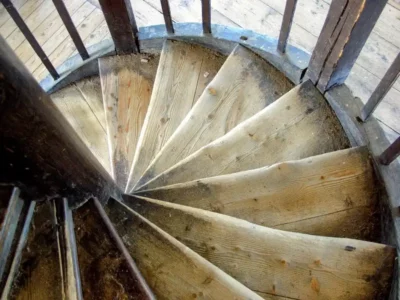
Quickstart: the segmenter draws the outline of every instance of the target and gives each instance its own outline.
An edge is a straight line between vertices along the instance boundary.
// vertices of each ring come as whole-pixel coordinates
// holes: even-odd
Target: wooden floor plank
[[[138,189],[146,190],[178,183],[258,168],[270,165],[278,162],[303,158],[347,148],[348,144],[344,131],[323,97],[309,80],[296,87],[255,115],[237,126],[227,134],[195,152],[184,160],[169,169]]]
[[[221,65],[220,60],[216,59],[217,55],[213,52],[202,47],[192,45],[182,42],[174,42],[170,40],[166,40],[161,55],[150,103],[148,113],[144,122],[143,129],[140,135],[127,187],[127,191],[132,190],[134,186],[148,166],[176,129],[198,99],[194,98],[198,90],[199,77],[204,75],[199,72],[202,72],[202,63],[211,63],[210,70],[218,70]]]
[[[44,1],[41,6],[36,9],[24,20],[31,32],[34,32],[36,28],[40,26],[43,22],[49,19],[55,10],[54,4],[50,1]],[[6,40],[10,47],[14,50],[24,42],[25,38],[22,32],[17,28]]]
[[[115,205],[109,206],[108,213],[111,220],[124,241],[127,248],[150,287],[158,299],[193,299],[197,298],[218,299],[262,299],[262,298],[222,271],[166,233],[133,211],[129,211],[121,204],[113,202]]]
[[[260,226],[238,219],[206,211],[144,198],[125,197],[125,203],[134,210],[227,273],[249,288],[262,294],[277,295],[293,299],[385,299],[389,289],[395,258],[395,248],[380,244],[356,240],[313,236],[276,230]],[[373,276],[375,280],[364,280]]]
[[[23,250],[18,272],[13,282],[9,299],[28,300],[32,299],[55,300],[59,300],[63,299],[62,288],[62,280],[58,249],[58,244],[56,236],[57,228],[55,222],[54,207],[50,201],[44,201],[37,204],[35,210],[29,232],[26,246]]]
[[[105,112],[107,121],[107,128],[108,142],[112,173],[117,184],[123,190],[125,189],[130,169],[135,152],[137,143],[147,111],[150,100],[151,93],[158,64],[158,58],[154,57],[150,58],[145,55],[127,55],[121,56],[106,57],[99,59],[99,68]],[[146,59],[144,63],[141,59]]]
[[[10,17],[7,11],[3,5],[4,4],[0,3],[0,29],[10,18]],[[29,0],[13,0],[12,2],[15,8],[18,10]]]
[[[104,16],[100,10],[94,9],[84,20],[84,21],[77,26],[77,30],[78,30],[81,37],[84,41],[104,20]],[[70,57],[75,50],[74,44],[72,40],[69,35],[63,41],[49,56],[50,60],[56,67],[60,65],[65,61],[65,57]],[[32,74],[40,80],[44,78],[47,73],[47,69],[41,64]],[[93,5],[89,4],[91,7]]]
[[[77,133],[82,140],[109,173],[111,173],[111,169],[107,144],[107,136],[100,118],[103,108],[94,103],[101,101],[101,87],[98,78],[96,79],[84,79],[85,83],[80,83],[78,85],[72,85],[52,94],[52,100]]]
[[[376,198],[374,175],[367,148],[353,148],[319,155],[301,160],[284,162],[268,167],[203,179],[138,193],[138,195],[233,216],[257,224],[270,227],[275,227],[285,224],[295,229],[294,223],[298,223],[305,219],[319,218],[319,222],[325,215],[332,215],[349,210],[348,217],[355,223],[362,224],[367,228],[365,224],[372,223],[371,215]],[[341,237],[362,238],[362,232],[356,227],[347,227],[345,233],[341,230],[334,232],[329,228],[326,234],[318,229],[318,234]],[[369,207],[365,214],[359,214],[357,208]],[[316,234],[311,227],[311,231],[301,230],[309,234]]]
[[[140,186],[185,158],[202,147],[227,133],[239,124],[263,109],[291,89],[293,86],[283,74],[258,56],[246,48],[238,46],[229,56],[217,74],[204,91],[195,106],[190,110],[185,118],[153,161],[142,177],[138,184]]]
[[[18,11],[22,18],[25,19],[27,18],[46,1],[49,1],[47,0],[28,0]],[[0,27],[0,32],[3,37],[3,38],[7,39],[16,29],[17,31],[17,26],[14,21],[10,18]]]
[[[49,56],[59,47],[65,42],[69,35],[65,27],[60,27],[54,34],[51,39],[47,40],[42,46],[42,48]],[[89,3],[85,3],[79,9],[76,13],[71,16],[73,21],[75,25],[79,25],[96,9]],[[43,71],[44,66],[42,64],[40,58],[36,55],[34,55],[24,64],[38,81],[38,78],[34,72],[37,69],[41,66]],[[66,57],[63,58],[66,59]]]
[[[53,36],[63,24],[61,19],[58,14],[57,10],[53,10],[49,16],[38,26],[32,32],[40,45],[42,45],[48,40],[52,38]],[[35,53],[29,43],[25,39],[15,50],[16,54],[23,63],[26,63]],[[73,14],[84,4],[85,0],[73,0],[65,2],[65,4],[70,13]]]

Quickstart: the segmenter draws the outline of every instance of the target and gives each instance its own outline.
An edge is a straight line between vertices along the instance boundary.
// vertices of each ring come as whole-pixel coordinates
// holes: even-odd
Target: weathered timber
[[[314,86],[310,80],[296,87],[255,115],[237,126],[225,135],[190,155],[185,159],[142,186],[138,190],[148,190],[177,183],[181,183],[203,178],[232,173],[263,167],[283,161],[299,159],[342,149],[348,148],[348,141],[337,119],[330,109],[324,98]]]
[[[169,0],[161,0],[162,11],[166,28],[168,34],[173,34],[174,32],[173,22],[172,18],[169,4]]]
[[[131,255],[136,261],[140,270],[154,292],[158,299],[191,299],[203,297],[213,299],[263,299],[225,273],[147,220],[118,202],[111,200],[108,209],[108,214],[116,229],[124,241]]]
[[[387,165],[388,165],[394,161],[400,154],[400,137],[399,137],[380,155],[379,160],[382,164]]]
[[[368,117],[372,114],[379,104],[384,98],[398,78],[400,74],[400,53],[399,53],[382,79],[372,94],[363,108],[361,112],[361,116],[360,116],[363,121],[366,121]]]
[[[211,0],[201,0],[202,8],[202,17],[203,33],[206,34],[210,34],[211,32]]]
[[[81,272],[81,280],[84,299],[123,299],[136,300],[149,299],[141,291],[137,282],[130,272],[130,268],[127,261],[116,245],[93,200],[90,200],[74,211],[73,216],[74,221],[77,247],[78,259]]]
[[[134,53],[138,52],[139,48],[137,39],[137,35],[138,31],[135,20],[130,1],[126,0],[99,0],[99,2],[109,29],[110,33],[115,45],[118,54],[125,54]]]
[[[376,184],[374,180],[372,167],[367,148],[362,147],[343,150],[324,154],[295,161],[280,162],[272,166],[178,184],[138,193],[138,195],[233,216],[253,223],[270,227],[290,227],[292,231],[297,231],[313,234],[353,238],[375,239],[370,236],[374,232],[373,228],[376,224],[373,214],[376,201]],[[351,226],[344,226],[342,216],[346,210],[346,217],[351,221]],[[325,225],[322,232],[319,226],[313,227],[318,222]],[[304,220],[314,219],[314,223],[304,223]],[[330,226],[324,223],[329,219]]]
[[[202,210],[155,200],[124,195],[124,203],[141,215],[149,220],[246,286],[262,295],[276,295],[294,299],[385,299],[389,290],[395,259],[395,248],[388,246],[364,241],[307,235],[282,231],[260,226],[238,219]]]
[[[148,110],[137,144],[137,148],[130,172],[126,191],[131,191],[143,173],[157,154],[165,144],[193,106],[197,101],[207,84],[221,67],[223,60],[218,54],[202,47],[189,44],[188,43],[166,40],[164,44],[159,63]],[[209,73],[208,77],[204,78],[205,71]]]
[[[168,141],[151,163],[136,186],[140,186],[185,158],[189,155],[227,133],[239,124],[257,113],[290,90],[293,86],[283,74],[251,51],[239,45],[229,56],[217,74],[204,91],[195,105],[189,112]]]
[[[0,154],[2,158],[0,164],[0,181],[11,183],[23,187],[23,192],[28,195],[30,199],[38,199],[66,195],[73,201],[84,200],[91,196],[97,197],[101,201],[105,201],[112,194],[119,198],[119,191],[110,177],[97,160],[90,152],[50,99],[24,67],[1,38],[0,46]]]
[[[155,75],[158,63],[158,57],[146,55],[133,54],[131,55],[106,57],[99,59],[99,68],[103,101],[106,120],[107,138],[109,150],[109,157],[113,177],[119,187],[124,190],[126,186],[130,169],[136,149],[137,143],[148,108]]]
[[[311,58],[307,74],[320,91],[324,92],[333,86],[344,83],[379,17],[387,2],[387,0],[378,1],[374,0],[332,0],[327,17]]]
[[[297,1],[298,0],[288,0],[286,3],[285,9],[281,26],[279,38],[278,43],[278,50],[283,53],[285,53],[288,39],[292,25],[294,14],[296,9]]]
[[[51,201],[44,201],[35,205],[35,210],[26,245],[22,252],[19,267],[10,290],[8,299],[19,299],[23,300],[28,299],[57,300],[63,300],[63,287],[61,267],[59,259],[57,235],[56,234],[57,230],[54,207]]]

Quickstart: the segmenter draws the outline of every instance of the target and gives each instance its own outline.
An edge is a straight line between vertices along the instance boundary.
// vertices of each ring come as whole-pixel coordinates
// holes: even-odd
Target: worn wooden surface
[[[123,240],[146,280],[158,299],[192,299],[196,298],[223,299],[262,299],[256,294],[172,237],[136,213],[116,202],[110,201],[108,212],[110,218]]]
[[[276,230],[260,226],[238,219],[184,206],[143,198],[136,198],[127,196],[123,199],[128,206],[229,274],[248,287],[262,295],[276,295],[294,299],[384,299],[390,285],[395,255],[395,249],[389,246],[356,240],[304,235]]]
[[[205,82],[199,79],[205,72],[209,73],[208,79],[211,80],[213,76],[221,67],[222,61],[220,56],[202,47],[191,45],[187,43],[166,40],[161,55],[148,110],[138,142],[137,147],[126,190],[130,191],[135,185],[152,160],[168,140],[198,99],[199,95],[205,88]]]
[[[261,110],[290,90],[293,85],[289,81],[283,74],[256,55],[242,46],[238,46],[227,59],[217,74],[204,91],[195,106],[188,113],[171,137],[152,162],[136,186],[140,186],[194,152],[218,138],[224,135],[236,126]]]
[[[330,109],[325,100],[310,81],[308,81],[296,87],[255,115],[242,123],[225,135],[199,150],[144,185],[139,189],[144,190],[203,178],[232,173],[263,167],[282,161],[299,159],[342,149],[348,147],[348,141],[339,122]]]
[[[355,70],[351,72],[347,82],[356,93],[363,101],[367,100],[397,54],[400,50],[400,5],[397,0],[389,0],[368,41],[356,63]],[[229,26],[236,26],[254,30],[277,38],[279,33],[286,1],[270,0],[250,0],[246,2],[235,0],[218,0],[211,2],[212,22]],[[48,15],[41,23],[36,21],[34,27],[30,26],[39,42],[51,59],[59,57],[57,66],[70,56],[71,52],[58,50],[58,48],[73,49],[73,43],[67,43],[70,39],[60,19],[52,7],[45,9],[45,4],[51,0],[38,1],[30,0],[13,0],[14,5],[18,8],[25,19],[29,21],[33,12]],[[293,22],[292,30],[288,42],[304,49],[310,53],[314,47],[328,10],[331,0],[299,0]],[[93,10],[101,10],[97,1],[73,0],[65,2],[79,33],[87,37],[84,41],[86,46],[106,38],[110,38],[110,34],[104,30],[105,23],[104,18],[100,27],[89,18],[88,23],[85,19],[89,17],[88,6]],[[136,20],[139,26],[145,26],[164,23],[160,1],[156,0],[136,0],[134,6]],[[386,97],[379,110],[375,114],[379,119],[400,134],[400,125],[396,121],[399,114],[399,106],[397,100],[400,87],[399,79]],[[178,0],[169,0],[173,21],[178,22],[201,22],[201,4],[195,1],[182,2]],[[29,62],[28,68],[33,72],[36,68],[40,68],[42,72],[35,72],[36,78],[41,79],[48,73],[40,66],[41,62],[24,39],[17,38],[21,41],[15,44],[16,50],[24,62]],[[22,37],[0,3],[0,34],[8,40],[12,39],[17,35]],[[90,31],[89,37],[84,33]],[[99,31],[105,33],[98,35]],[[59,56],[52,53],[58,52]]]
[[[127,55],[125,56],[119,56],[107,57],[99,59],[99,67],[102,90],[102,97],[104,104],[104,110],[107,121],[107,135],[112,174],[119,187],[124,190],[126,186],[130,169],[136,149],[137,143],[148,108],[154,80],[158,64],[158,57],[146,55]]]
[[[26,246],[23,251],[18,273],[16,274],[10,294],[8,299],[35,299],[52,300],[63,299],[62,282],[56,234],[57,229],[55,225],[55,221],[54,208],[51,202],[47,201],[36,205],[36,209],[33,218]]]
[[[371,164],[367,148],[352,148],[307,158],[302,160],[283,162],[269,167],[203,179],[148,191],[137,194],[151,198],[216,212],[232,216],[258,224],[270,227],[285,226],[293,228],[299,228],[302,232],[323,234],[317,226],[315,233],[311,228],[301,229],[302,220],[315,219],[315,223],[321,222],[327,218],[334,219],[334,214],[338,215],[337,229],[341,226],[343,212],[348,211],[347,215],[354,222],[361,224],[365,223],[365,230],[369,231],[367,224],[375,225],[372,216],[377,193]],[[344,233],[342,229],[335,233],[327,226],[327,235],[345,237],[364,237],[369,232],[363,232],[357,227],[347,227]]]
[[[85,205],[74,211],[73,216],[77,247],[77,251],[81,277],[83,295],[84,299],[104,299],[108,300],[117,299],[125,299],[129,300],[144,299],[140,293],[139,289],[134,280],[130,275],[127,264],[120,252],[109,235],[106,227],[103,223],[92,201],[88,201]]]
[[[109,156],[109,152],[107,146],[107,136],[104,109],[102,103],[102,97],[100,83],[100,79],[96,78],[82,80],[51,95],[52,101],[62,113],[77,133],[81,139],[92,152],[106,170],[111,174],[111,169]]]

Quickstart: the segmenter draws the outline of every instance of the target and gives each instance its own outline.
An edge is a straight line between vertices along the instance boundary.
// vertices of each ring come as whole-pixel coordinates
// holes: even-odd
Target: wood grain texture
[[[141,272],[158,299],[192,299],[196,298],[217,299],[263,299],[256,294],[194,252],[141,216],[119,203],[110,200],[111,204],[108,208],[108,213],[118,232],[124,241],[132,257],[136,262]]]
[[[88,201],[78,209],[74,211],[73,218],[75,226],[76,242],[81,279],[83,298],[92,300],[103,299],[108,300],[115,299],[138,300],[146,299],[141,292],[137,283],[130,273],[128,264],[115,244],[97,210],[93,201]]]
[[[55,300],[63,300],[62,281],[57,242],[54,209],[50,201],[37,203],[30,230],[26,246],[23,251],[18,273],[15,278],[13,284],[9,297],[9,299],[24,299],[28,300],[32,299]]]
[[[137,143],[149,105],[151,93],[158,62],[158,57],[151,57],[143,55],[125,55],[99,58],[99,68],[105,114],[107,121],[107,134],[112,173],[113,177],[120,188],[124,190],[126,186],[130,169],[136,149]],[[146,59],[146,62],[141,62],[141,59]]]
[[[348,141],[339,122],[330,109],[322,95],[317,91],[310,80],[296,87],[276,101],[252,117],[242,123],[225,135],[199,150],[144,185],[139,190],[147,190],[178,183],[186,182],[197,179],[238,172],[262,167],[283,161],[299,159],[346,148],[348,145]]]
[[[136,186],[140,186],[194,152],[218,138],[224,135],[239,124],[264,108],[290,90],[293,86],[283,74],[251,51],[238,45],[227,59],[218,73],[210,83],[197,102],[152,162]]]
[[[281,296],[295,299],[384,299],[390,285],[395,255],[395,249],[389,246],[356,240],[313,236],[281,231],[260,226],[234,218],[206,211],[149,199],[126,196],[124,201],[131,208],[226,272],[251,289],[261,293]]]
[[[77,133],[80,138],[91,151],[109,173],[111,174],[109,154],[107,146],[107,136],[104,124],[104,110],[101,104],[102,100],[100,82],[98,78],[86,79],[63,89],[51,95],[51,99]]]
[[[149,107],[139,139],[126,190],[130,192],[152,160],[164,145],[185,117],[197,100],[196,95],[198,91],[204,89],[204,83],[198,80],[202,76],[203,64],[207,64],[209,70],[218,70],[222,63],[221,58],[214,53],[200,46],[196,46],[181,42],[166,40],[162,51],[155,81]]]
[[[367,148],[362,147],[343,150],[320,155],[296,161],[283,162],[267,167],[183,183],[143,192],[137,195],[216,212],[246,220],[256,224],[272,227],[285,226],[301,230],[303,221],[315,218],[315,223],[319,222],[327,216],[339,213],[337,228],[342,224],[341,212],[348,211],[347,216],[354,221],[359,218],[360,223],[372,223],[370,216],[372,210],[371,206],[375,204],[376,193],[372,167]],[[336,233],[328,230],[329,235],[350,237],[359,236],[360,232],[359,228],[355,227],[343,233],[342,229]],[[301,231],[313,234],[321,234],[320,230],[311,228]],[[363,214],[360,214],[358,208],[362,209]]]

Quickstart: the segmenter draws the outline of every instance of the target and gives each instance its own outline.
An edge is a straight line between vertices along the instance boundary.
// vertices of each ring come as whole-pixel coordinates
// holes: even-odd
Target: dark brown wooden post
[[[57,196],[66,196],[74,202],[79,201],[84,201],[93,196],[104,202],[110,195],[119,198],[120,192],[108,174],[80,139],[76,133],[53,103],[50,98],[40,87],[2,38],[0,36],[0,183],[11,183],[21,188],[22,192],[27,195],[29,199],[48,199]]]
[[[387,2],[387,0],[332,0],[330,8],[322,30],[312,55],[307,74],[312,81],[316,84],[320,91],[324,92],[333,86],[342,84],[348,76],[357,58]]]
[[[117,54],[134,53],[139,52],[139,48],[137,36],[138,31],[131,4],[129,0],[99,0],[106,21],[116,48]]]

